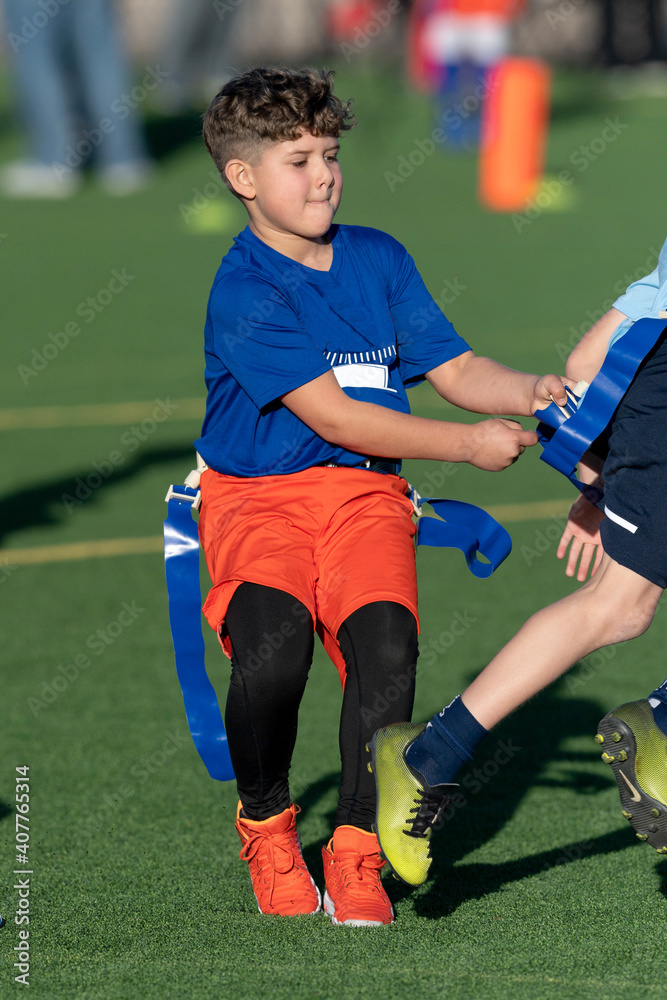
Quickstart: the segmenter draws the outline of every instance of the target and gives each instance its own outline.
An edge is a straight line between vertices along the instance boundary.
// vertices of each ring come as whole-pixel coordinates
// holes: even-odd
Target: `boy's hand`
[[[580,493],[570,510],[569,517],[557,550],[557,557],[561,560],[565,555],[569,544],[570,547],[566,569],[566,576],[573,577],[579,560],[577,581],[585,582],[591,562],[595,556],[591,576],[596,572],[604,553],[601,541],[599,527],[604,515]]]
[[[496,418],[471,425],[471,455],[467,460],[469,464],[487,471],[500,471],[514,463],[527,447],[534,446],[539,439],[534,431],[525,431],[517,421],[503,418]]]
[[[567,401],[567,396],[565,390],[565,385],[573,388],[576,383],[568,378],[550,374],[537,379],[534,386],[530,409],[531,413],[545,408],[553,401],[562,407]]]

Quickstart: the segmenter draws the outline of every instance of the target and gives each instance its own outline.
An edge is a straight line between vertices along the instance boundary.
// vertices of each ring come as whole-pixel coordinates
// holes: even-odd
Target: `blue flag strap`
[[[212,778],[222,781],[231,780],[234,776],[226,734],[216,694],[206,672],[205,663],[205,649],[201,624],[201,595],[199,571],[199,541],[197,524],[192,515],[192,508],[199,503],[199,491],[186,486],[171,486],[167,495],[168,515],[164,522],[165,564],[168,591],[169,615],[178,678],[181,686],[188,725],[197,750]]]
[[[598,503],[603,495],[601,490],[583,483],[575,475],[580,460],[596,439],[607,429],[618,406],[642,362],[667,327],[665,319],[644,318],[636,321],[622,337],[609,349],[601,368],[578,405],[578,399],[568,390],[568,403],[564,413],[555,402],[534,414],[539,421],[537,432],[543,447],[541,459],[563,474],[594,503]]]
[[[459,501],[439,498],[421,498],[413,488],[411,497],[418,515],[416,543],[432,546],[457,548],[463,553],[470,571],[478,578],[488,578],[510,553],[512,546],[511,538],[508,532],[484,510],[471,504]],[[438,517],[422,517],[421,506],[424,502],[430,504]],[[489,561],[482,562],[478,555]]]

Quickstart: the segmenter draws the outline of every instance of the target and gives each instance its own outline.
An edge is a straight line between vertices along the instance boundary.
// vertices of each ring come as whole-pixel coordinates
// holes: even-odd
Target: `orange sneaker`
[[[394,911],[382,885],[380,871],[386,862],[381,858],[378,840],[374,833],[367,832],[353,826],[344,825],[336,829],[328,845],[322,849],[326,889],[324,900],[324,909],[331,918],[334,925],[363,926],[381,926],[393,923]]]
[[[248,862],[254,893],[261,913],[287,916],[318,913],[321,908],[321,895],[310,875],[302,855],[300,839],[296,829],[295,816],[300,811],[298,806],[292,805],[279,814],[261,822],[241,817],[241,802],[237,809],[236,828],[243,845],[239,858]]]

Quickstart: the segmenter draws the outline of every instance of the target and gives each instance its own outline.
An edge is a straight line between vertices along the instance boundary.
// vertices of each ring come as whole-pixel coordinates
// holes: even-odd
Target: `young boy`
[[[299,707],[312,659],[315,629],[345,682],[340,727],[341,778],[334,833],[323,853],[326,887],[324,906],[334,923],[369,926],[392,923],[393,912],[379,876],[383,864],[374,832],[375,787],[365,761],[365,745],[372,735],[366,712],[378,693],[400,678],[400,696],[385,710],[383,725],[411,718],[418,630],[412,512],[407,483],[399,475],[399,456],[466,462],[491,471],[508,467],[537,437],[510,420],[497,419],[466,425],[411,416],[404,386],[427,378],[441,396],[476,412],[527,414],[565,396],[562,379],[521,374],[473,354],[432,301],[405,248],[384,233],[356,226],[332,226],[342,187],[338,137],[354,123],[348,106],[333,95],[331,73],[255,68],[223,86],[204,117],[205,142],[227,186],[247,209],[249,222],[221,263],[210,296],[205,333],[207,410],[197,449],[208,467],[201,479],[200,535],[213,584],[203,611],[233,663],[225,722],[240,799],[236,825],[261,913],[307,915],[319,911],[322,900],[302,857],[288,781]]]
[[[430,863],[429,837],[454,787],[454,777],[488,730],[585,656],[602,647],[636,637],[648,628],[667,580],[667,471],[665,467],[667,342],[664,332],[646,357],[612,418],[608,454],[600,477],[590,452],[579,467],[583,482],[605,484],[601,511],[580,494],[573,506],[557,552],[562,559],[570,546],[566,572],[584,582],[593,561],[593,573],[579,590],[535,614],[468,687],[425,726],[396,725],[377,732],[370,747],[378,786],[377,832],[384,853],[394,871],[408,883],[419,885],[426,879]],[[645,700],[622,705],[601,720],[596,740],[604,749],[601,758],[612,766],[626,816],[641,839],[667,854],[667,680]],[[601,366],[608,348],[626,333],[634,321],[646,317],[667,320],[667,241],[660,254],[658,269],[632,285],[588,332],[568,357],[567,377],[591,383]]]

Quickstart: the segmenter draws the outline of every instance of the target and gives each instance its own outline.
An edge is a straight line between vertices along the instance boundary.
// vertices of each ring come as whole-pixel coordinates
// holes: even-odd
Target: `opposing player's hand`
[[[533,397],[530,412],[533,413],[537,410],[546,408],[553,401],[562,407],[567,401],[567,396],[565,390],[566,385],[573,388],[576,383],[565,377],[549,374],[536,380],[533,391]]]
[[[469,464],[487,471],[500,471],[513,464],[526,448],[535,445],[538,439],[536,432],[524,430],[517,421],[504,418],[496,418],[471,425],[471,456],[468,460]]]
[[[566,566],[566,575],[572,578],[576,574],[577,581],[585,582],[592,561],[591,577],[596,571],[604,553],[601,541],[599,527],[604,515],[582,495],[580,494],[570,510],[569,517],[558,547],[557,555],[560,560],[565,557],[569,545],[569,553]],[[579,564],[577,572],[577,561]]]

